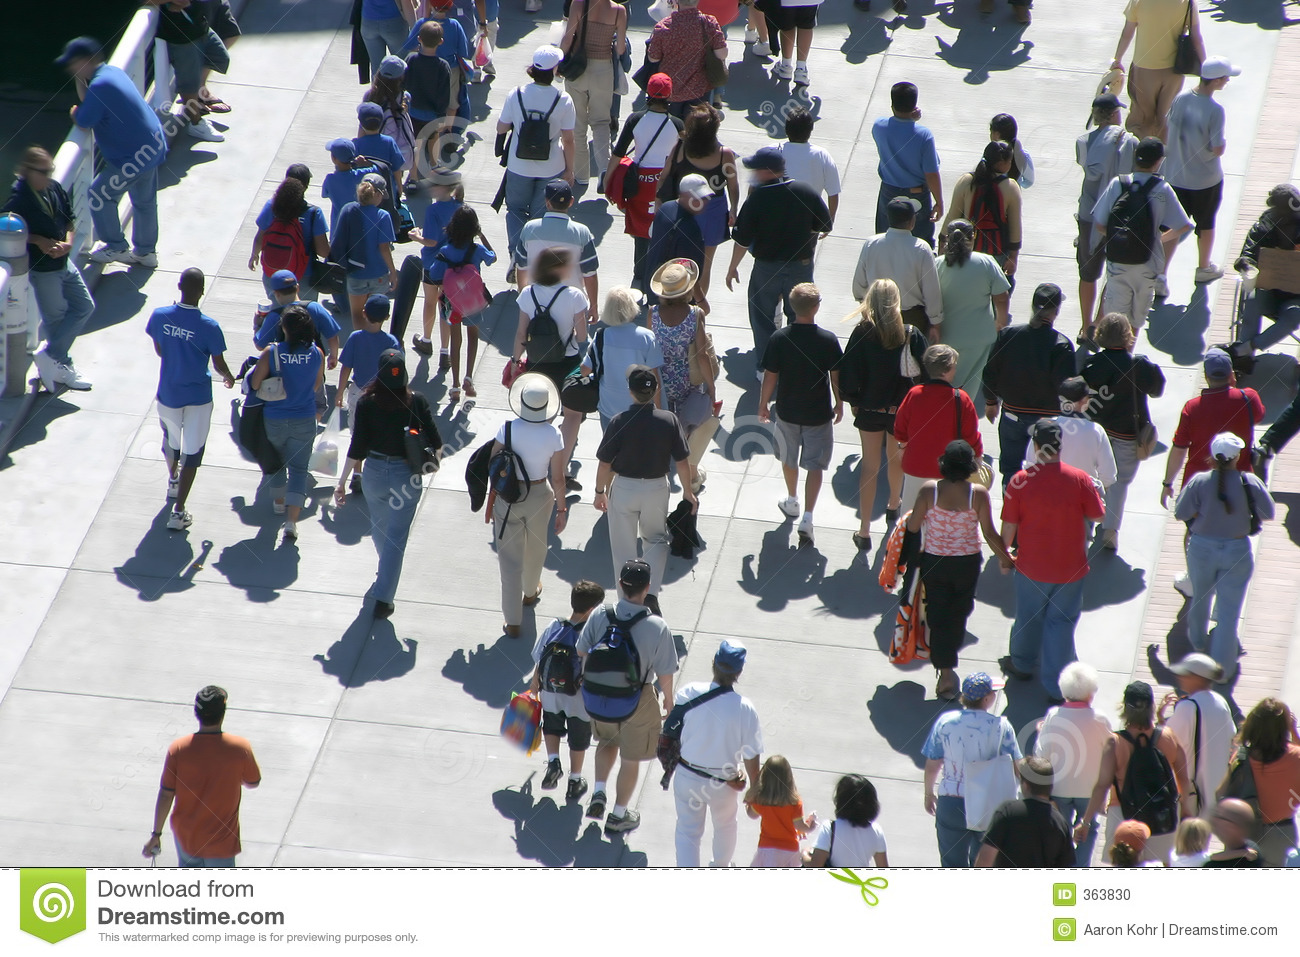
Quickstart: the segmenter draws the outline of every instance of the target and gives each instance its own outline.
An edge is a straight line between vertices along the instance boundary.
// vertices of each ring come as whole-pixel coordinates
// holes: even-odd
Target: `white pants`
[[[917,496],[923,485],[931,479],[924,478],[904,473],[900,501],[900,516],[914,509]]]
[[[1119,265],[1108,263],[1106,269],[1106,283],[1102,298],[1103,313],[1118,312],[1128,317],[1135,334],[1142,328],[1154,302],[1156,277],[1147,264],[1135,265]]]
[[[704,833],[707,814],[711,813],[713,826],[713,855],[711,866],[727,867],[732,863],[737,841],[737,821],[741,792],[724,783],[706,779],[680,766],[674,774],[673,781],[677,818],[675,835],[676,863],[678,867],[700,867],[700,848]]]
[[[176,408],[168,407],[159,402],[157,408],[167,447],[173,452],[185,456],[197,455],[205,446],[210,429],[213,402]]]

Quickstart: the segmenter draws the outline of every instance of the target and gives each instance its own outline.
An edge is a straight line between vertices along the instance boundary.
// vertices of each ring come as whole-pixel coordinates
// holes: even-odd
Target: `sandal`
[[[203,97],[201,94],[198,101],[211,112],[215,114],[226,114],[231,112],[232,108],[226,103],[218,97],[213,96]]]
[[[462,389],[458,386],[454,386],[448,390],[448,400],[452,402],[460,401],[459,400],[462,394]]]
[[[529,607],[537,605],[540,600],[540,597],[542,593],[542,588],[540,585],[537,592],[530,596],[525,595],[523,599],[523,605]]]
[[[945,682],[945,677],[941,674],[936,684],[936,695],[940,700],[949,701],[956,700],[959,694],[960,687],[958,678],[954,672],[950,682]]]
[[[478,395],[470,377],[466,376],[463,381],[463,387],[464,395],[468,398],[474,398]]]
[[[1076,345],[1095,345],[1095,326],[1088,325],[1083,327],[1076,339]]]

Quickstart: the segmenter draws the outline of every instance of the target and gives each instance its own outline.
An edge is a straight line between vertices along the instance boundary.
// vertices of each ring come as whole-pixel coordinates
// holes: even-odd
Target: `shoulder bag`
[[[588,2],[584,2],[581,15],[579,32],[569,50],[565,53],[564,57],[557,70],[558,74],[567,81],[577,80],[584,74],[587,66],[586,44],[588,16]]]
[[[644,91],[651,77],[660,71],[660,61],[652,60],[649,55],[650,40],[645,41],[645,52],[642,64],[633,74],[631,78],[634,83]]]
[[[629,159],[628,164],[623,176],[621,196],[625,202],[633,200],[639,191],[641,167],[639,163]],[[672,118],[671,114],[665,114],[661,124],[647,145],[645,150],[646,154],[651,150],[666,127],[672,124]]]
[[[664,771],[660,786],[667,791],[674,771],[681,762],[681,734],[686,714],[693,709],[732,691],[732,687],[720,685],[684,703],[675,705],[663,723],[656,749],[656,755]]]
[[[709,46],[709,38],[706,24],[701,17],[705,46],[703,66],[710,88],[715,89],[722,87],[727,83],[729,70],[727,62],[723,59],[718,57],[715,49]],[[1196,71],[1199,72],[1199,64]]]
[[[403,438],[404,458],[413,473],[426,473],[436,471],[439,464],[438,449],[430,446],[422,424],[416,417],[413,406],[408,408],[408,423],[403,428]]]
[[[964,769],[964,797],[966,826],[968,830],[986,831],[995,811],[1003,802],[1016,799],[1018,791],[1013,757],[1008,754],[1000,754],[990,760],[967,762]]]
[[[1135,454],[1138,461],[1145,461],[1154,453],[1158,440],[1158,434],[1154,425],[1148,418],[1148,422],[1142,423],[1139,414],[1139,391],[1137,387],[1135,370],[1136,358],[1130,364],[1128,375],[1132,388],[1133,423],[1136,445]]]
[[[1201,57],[1197,51],[1191,34],[1192,0],[1188,0],[1187,9],[1181,33],[1177,40],[1173,69],[1173,73],[1187,76],[1199,76],[1202,65]]]
[[[705,336],[705,350],[702,356],[697,345],[697,335],[692,335],[688,348],[689,381],[691,385],[703,385],[706,380],[704,372],[706,361],[711,372],[711,378],[716,382],[721,370],[711,334],[706,331]],[[699,307],[691,307],[698,312],[695,318],[698,328],[699,314]]]
[[[1251,839],[1256,841],[1262,836],[1265,824],[1260,813],[1258,790],[1250,760],[1248,750],[1240,746],[1235,754],[1227,776],[1216,791],[1216,800],[1221,801],[1227,798],[1235,798],[1245,801],[1254,811],[1254,825]]]
[[[919,332],[915,327],[905,326],[909,333],[900,353],[899,373],[904,379],[915,380],[921,377],[922,371],[921,366],[912,350],[913,332]],[[960,410],[958,416],[958,432],[960,437]],[[958,405],[960,408],[960,402],[958,397]]]
[[[588,353],[591,363],[592,371],[590,375],[584,375],[581,366],[567,375],[560,389],[561,402],[565,408],[585,414],[598,412],[600,389],[600,381],[603,371],[601,360],[604,328],[600,328],[595,334],[592,347]]]
[[[273,343],[271,348],[275,375],[265,377],[256,390],[256,396],[264,401],[283,401],[286,396],[284,381],[282,376],[277,343]]]

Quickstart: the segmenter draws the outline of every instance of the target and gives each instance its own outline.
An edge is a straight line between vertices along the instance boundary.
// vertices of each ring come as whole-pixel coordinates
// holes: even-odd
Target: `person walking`
[[[381,206],[388,194],[389,184],[384,175],[373,172],[364,175],[356,190],[356,200],[344,206],[339,215],[338,227],[333,234],[329,259],[343,264],[346,274],[345,286],[353,322],[359,326],[364,305],[369,296],[377,294],[389,295],[395,293],[399,281],[392,254],[392,247],[396,240],[395,225],[389,212]]]
[[[747,650],[742,643],[722,640],[712,662],[712,680],[684,684],[676,691],[675,706],[691,708],[683,716],[680,739],[681,757],[673,782],[677,821],[675,837],[676,867],[700,867],[701,847],[707,817],[712,819],[713,834],[711,867],[730,867],[736,850],[738,815],[742,791],[749,800],[757,793],[763,741],[759,716],[751,700],[737,692],[735,686],[746,664]],[[707,695],[708,699],[694,706],[690,703]]]
[[[974,170],[959,177],[955,185],[944,223],[945,231],[949,222],[961,217],[973,225],[973,250],[993,256],[1014,290],[1016,270],[1022,243],[1022,203],[1020,187],[1010,175],[1013,163],[1013,150],[1010,144],[1003,141],[992,141],[986,145],[981,159]]]
[[[1090,867],[1097,837],[1096,818],[1083,819],[1098,774],[1103,751],[1112,737],[1109,720],[1092,708],[1098,688],[1098,674],[1095,668],[1078,660],[1065,666],[1059,677],[1059,687],[1064,701],[1061,705],[1049,708],[1045,717],[1038,725],[1035,748],[1036,755],[1049,761],[1054,770],[1051,793],[1052,800],[1072,832],[1080,824],[1089,824],[1085,836],[1075,839],[1075,867]]]
[[[404,0],[362,0],[360,15],[360,34],[370,66],[372,77],[378,72],[386,53],[399,56],[414,22],[415,4]]]
[[[758,846],[750,867],[804,867],[804,858],[799,849],[800,837],[809,833],[818,825],[815,813],[805,814],[788,759],[781,755],[772,755],[762,764],[757,778],[745,798],[747,816],[760,822]]]
[[[517,417],[499,428],[491,452],[492,458],[508,446],[515,458],[516,476],[524,490],[522,499],[512,504],[494,497],[489,518],[493,520],[500,577],[503,632],[509,638],[520,637],[524,607],[537,605],[541,594],[541,575],[547,552],[550,528],[558,535],[567,524],[568,505],[564,493],[565,448],[563,436],[551,422],[562,409],[557,387],[546,375],[531,372],[518,376],[510,387],[509,404]]]
[[[394,599],[401,573],[409,534],[423,492],[422,473],[416,470],[407,455],[406,436],[417,431],[424,448],[442,450],[442,441],[427,398],[410,390],[403,353],[392,347],[380,355],[377,375],[365,388],[353,411],[350,446],[334,495],[335,504],[341,507],[347,500],[346,483],[351,472],[362,469],[362,488],[371,512],[371,534],[378,556],[378,570],[367,597],[373,600],[375,618],[388,619],[395,610]]]
[[[90,186],[89,194],[99,199],[90,209],[96,235],[102,242],[89,253],[89,261],[102,264],[119,263],[153,269],[157,267],[158,218],[157,211],[158,170],[167,156],[167,140],[157,115],[141,95],[131,78],[120,68],[104,63],[100,41],[84,36],[69,41],[55,63],[74,79],[81,102],[70,111],[74,124],[80,129],[92,131],[103,163]],[[126,241],[119,215],[119,202],[124,193],[130,196],[132,212],[132,245]]]
[[[1017,768],[1021,798],[1005,802],[995,811],[974,863],[973,867],[1032,868],[1076,866],[1076,852],[1068,825],[1051,799],[1055,776],[1053,765],[1046,758],[1031,756],[1018,761]]]
[[[1296,795],[1300,793],[1300,737],[1293,712],[1277,697],[1269,696],[1257,703],[1242,721],[1239,746],[1233,756],[1233,771],[1240,762],[1248,761],[1250,773],[1242,783],[1253,781],[1259,812],[1259,830],[1258,847],[1266,867],[1296,866],[1288,854],[1294,857],[1297,843],[1296,813]],[[1242,776],[1230,774],[1219,793],[1219,808],[1232,799],[1251,796],[1233,786],[1233,778]]]
[[[991,118],[989,130],[990,142],[1002,141],[1012,146],[1012,165],[1008,175],[1023,189],[1028,189],[1034,184],[1036,177],[1034,164],[1031,156],[1025,149],[1018,136],[1018,124],[1014,117],[1007,113],[1000,113]]]
[[[54,392],[60,384],[78,391],[89,391],[92,382],[75,369],[70,353],[73,344],[94,311],[95,303],[71,255],[71,239],[75,223],[71,199],[56,178],[52,155],[40,147],[30,147],[24,153],[11,194],[0,210],[21,216],[28,229],[27,253],[29,265],[28,278],[41,319],[41,332],[45,345],[31,356],[46,391]]]
[[[749,320],[754,341],[756,358],[761,362],[777,326],[775,315],[778,306],[783,306],[787,321],[794,322],[796,315],[789,295],[798,284],[812,282],[816,236],[831,229],[830,212],[820,197],[804,184],[792,182],[785,177],[783,156],[775,147],[763,147],[742,162],[753,174],[753,187],[737,217],[733,232],[734,250],[725,281],[729,291],[739,279],[738,266],[748,251],[754,259],[747,291]]]
[[[325,216],[320,207],[307,203],[305,197],[306,186],[298,178],[286,176],[256,218],[257,231],[254,237],[248,264],[250,271],[256,270],[260,262],[263,287],[268,297],[272,296],[271,277],[281,269],[292,271],[299,285],[307,281],[309,267],[313,258],[328,260],[330,247]]]
[[[1186,0],[1128,0],[1124,13],[1125,22],[1118,40],[1111,69],[1124,72],[1123,58],[1132,43],[1133,57],[1128,73],[1127,90],[1132,106],[1126,128],[1139,138],[1154,137],[1167,142],[1168,132],[1166,118],[1173,100],[1183,87],[1184,77],[1174,71],[1180,39],[1186,29],[1199,62],[1206,60],[1197,5]]]
[[[936,697],[947,702],[956,699],[959,691],[958,652],[965,638],[967,621],[974,608],[975,593],[982,567],[981,534],[1006,571],[1015,565],[993,522],[989,490],[972,482],[980,463],[970,445],[959,438],[948,444],[938,462],[942,478],[922,484],[908,519],[907,531],[920,534],[923,543],[918,565],[924,590],[931,663],[937,674]]]
[[[1108,397],[1105,402],[1089,403],[1088,416],[1104,429],[1109,439],[1116,468],[1116,479],[1105,490],[1106,514],[1102,525],[1101,544],[1107,548],[1118,551],[1118,535],[1122,522],[1129,488],[1143,459],[1151,450],[1140,443],[1139,436],[1150,433],[1151,421],[1148,399],[1163,395],[1166,382],[1161,368],[1147,357],[1132,354],[1135,338],[1127,317],[1119,313],[1111,313],[1104,316],[1096,327],[1095,340],[1100,351],[1088,357],[1080,373],[1090,388]]]
[[[585,53],[586,67],[579,76],[565,80],[565,90],[572,100],[575,108],[574,143],[574,184],[583,190],[591,177],[601,177],[609,165],[612,136],[611,115],[614,92],[614,61],[626,51],[627,8],[609,0],[574,0],[567,15],[567,25],[560,47],[572,56],[580,46]],[[595,154],[589,162],[588,132]],[[596,189],[603,193],[604,182],[602,177]]]
[[[700,288],[699,277],[703,275],[704,265],[710,254],[705,244],[700,219],[715,195],[703,175],[693,173],[682,177],[678,185],[677,199],[666,202],[655,213],[645,254],[635,267],[641,270],[641,289],[650,293],[650,302],[654,303],[659,297],[651,287],[651,280],[665,265],[687,259],[695,268],[696,280],[690,292],[690,299],[704,309],[708,309],[708,300]]]
[[[1102,427],[1089,419],[1087,415],[1098,395],[1082,377],[1076,376],[1065,379],[1058,388],[1061,414],[1051,419],[1060,426],[1062,433],[1060,461],[1083,471],[1103,491],[1116,481],[1117,473],[1115,459],[1108,436]],[[1028,451],[1022,468],[1032,470],[1038,463]]]
[[[1170,667],[1176,678],[1178,691],[1166,694],[1157,710],[1157,722],[1171,731],[1185,747],[1191,767],[1189,773],[1198,817],[1209,818],[1217,801],[1215,791],[1227,772],[1234,750],[1233,743],[1237,730],[1232,713],[1223,695],[1213,689],[1216,684],[1222,684],[1223,670],[1214,659],[1202,653],[1193,652]]]
[[[985,365],[982,378],[986,416],[990,422],[998,421],[999,464],[1004,492],[1013,475],[1021,469],[1028,448],[1030,427],[1040,418],[1055,415],[1059,410],[1059,387],[1064,380],[1075,375],[1074,349],[1069,340],[1053,327],[1065,298],[1059,286],[1053,283],[1042,283],[1035,290],[1032,301],[1033,315],[1028,323],[1009,326],[999,332]]]
[[[167,521],[168,529],[179,531],[189,527],[194,519],[185,507],[198,469],[201,464],[211,423],[213,402],[209,362],[221,377],[226,390],[233,388],[235,380],[224,358],[226,343],[219,323],[200,311],[199,304],[205,292],[205,277],[199,269],[191,267],[183,271],[178,286],[182,299],[173,305],[154,309],[145,325],[161,363],[156,397],[159,419],[164,433],[163,452],[168,471],[167,497],[174,502]]]
[[[628,371],[635,366],[644,366],[661,378],[665,359],[655,333],[636,322],[642,307],[632,290],[624,286],[615,286],[607,293],[601,316],[602,327],[593,338],[592,345],[582,363],[583,375],[595,375],[599,381],[612,383],[609,389],[600,389],[598,407],[602,432],[606,431],[615,417],[628,408],[627,394],[618,386],[626,381]],[[665,396],[662,408],[669,408]]]
[[[903,322],[915,327],[928,336],[931,343],[939,342],[944,316],[942,294],[932,248],[912,234],[920,204],[911,197],[895,197],[886,205],[890,226],[883,234],[867,239],[862,247],[852,281],[853,297],[861,302],[876,279],[892,280],[899,292]]]
[[[815,837],[813,849],[806,856],[806,867],[889,867],[885,835],[876,823],[881,807],[875,786],[864,775],[848,774],[840,777],[834,791],[834,819],[821,824]]]
[[[987,673],[977,672],[965,677],[961,687],[961,710],[944,710],[935,721],[922,748],[922,754],[926,759],[923,788],[925,812],[934,817],[941,867],[973,867],[984,833],[969,828],[966,814],[967,770],[972,763],[991,761],[1006,754],[1018,762],[1023,756],[1013,728],[1005,716],[990,713],[998,693]]]
[[[286,514],[283,532],[285,543],[296,541],[298,537],[297,523],[306,499],[309,475],[309,463],[316,436],[317,422],[316,393],[322,388],[325,368],[324,356],[315,342],[315,329],[305,307],[296,304],[285,307],[281,316],[283,341],[270,343],[262,352],[250,376],[251,391],[257,391],[269,377],[281,378],[284,398],[266,401],[264,415],[267,438],[280,457],[281,467],[269,477],[275,514]]]
[[[395,141],[404,161],[408,186],[422,178],[422,161],[427,162],[427,157],[416,157],[416,134],[411,106],[414,97],[406,88],[408,61],[391,54],[383,57],[369,88],[363,96],[363,101],[376,103],[382,108],[384,117],[380,131]],[[424,77],[413,77],[416,84],[422,84]],[[427,112],[421,123],[422,128],[429,120]]]
[[[983,457],[983,446],[974,405],[967,394],[953,385],[958,358],[954,350],[948,345],[929,346],[923,354],[921,365],[926,379],[908,391],[895,416],[894,433],[902,451],[903,481],[900,506],[907,511],[914,508],[920,488],[926,481],[941,478],[939,459],[951,440],[960,439],[972,447],[977,466]]]
[[[944,322],[939,331],[939,341],[955,349],[959,357],[954,380],[955,385],[969,394],[975,392],[981,385],[984,368],[999,332],[1009,324],[1010,283],[996,259],[988,254],[973,251],[975,228],[968,220],[956,219],[945,224],[943,251],[937,258],[936,269],[941,294]]]
[[[1088,572],[1086,521],[1099,521],[1105,513],[1100,491],[1087,473],[1061,462],[1062,428],[1054,419],[1041,419],[1030,429],[1037,467],[1017,472],[1004,488],[1002,537],[1008,551],[1015,549],[1015,618],[1010,634],[1009,655],[998,662],[1006,675],[1018,680],[1029,680],[1033,668],[1041,662],[1040,680],[1053,704],[1063,701],[1058,680],[1064,666],[1076,659],[1074,635],[1082,610],[1083,582]]]
[[[1120,111],[1124,105],[1113,93],[1102,93],[1093,100],[1090,122],[1093,128],[1077,137],[1075,145],[1076,163],[1082,168],[1083,180],[1076,214],[1078,233],[1075,244],[1078,269],[1081,330],[1077,341],[1082,344],[1093,339],[1095,325],[1100,314],[1094,315],[1097,297],[1096,285],[1106,267],[1105,245],[1095,233],[1092,219],[1093,211],[1101,194],[1115,177],[1134,173],[1134,156],[1139,140],[1120,125]]]
[[[168,747],[155,806],[152,833],[142,850],[143,857],[155,858],[161,853],[162,833],[169,816],[180,867],[235,867],[235,857],[242,851],[239,816],[243,788],[256,789],[263,779],[248,739],[223,732],[229,694],[222,688],[211,684],[198,691],[193,705],[198,731],[176,739]]]
[[[888,203],[895,197],[906,196],[916,200],[920,205],[912,232],[933,248],[936,224],[945,214],[937,151],[931,131],[920,124],[919,91],[915,84],[902,80],[891,87],[891,116],[875,120],[871,132],[879,156],[878,173],[881,181],[876,208],[875,233],[884,233],[889,226]]]
[[[1244,652],[1238,638],[1238,625],[1254,566],[1250,537],[1259,532],[1262,522],[1274,519],[1274,500],[1258,477],[1238,470],[1245,444],[1239,436],[1224,432],[1215,436],[1210,444],[1213,469],[1195,474],[1183,484],[1174,509],[1175,518],[1188,524],[1186,555],[1193,595],[1187,611],[1188,637],[1195,651],[1208,653],[1224,671],[1217,688],[1228,688],[1237,674],[1237,658]],[[1213,598],[1215,627],[1209,628]]]
[[[786,114],[784,128],[786,141],[777,146],[783,156],[787,176],[792,180],[806,184],[825,199],[833,225],[838,208],[841,183],[839,169],[832,155],[825,148],[809,143],[816,119],[810,111],[803,107],[797,107]]]
[[[570,185],[565,179],[555,179],[545,185],[546,212],[526,223],[520,232],[511,267],[512,280],[521,292],[528,282],[534,281],[538,259],[543,251],[550,249],[562,251],[567,257],[563,283],[583,290],[590,305],[600,302],[598,270],[600,266],[595,239],[589,227],[572,219],[571,212],[575,196]]]
[[[626,561],[637,557],[639,547],[652,575],[646,605],[659,615],[659,597],[669,549],[667,525],[669,496],[668,474],[675,463],[685,499],[693,509],[699,507],[691,485],[689,452],[680,423],[673,413],[654,406],[660,383],[653,371],[643,366],[632,366],[624,378],[634,404],[613,418],[597,450],[598,466],[593,507],[607,514],[611,554],[616,575]],[[607,387],[612,389],[616,380],[606,379]]]
[[[871,545],[870,524],[874,511],[883,437],[888,488],[885,517],[891,527],[899,517],[903,479],[901,455],[895,432],[895,418],[900,404],[921,376],[904,376],[904,366],[919,372],[926,347],[926,337],[918,327],[904,324],[897,285],[890,278],[873,281],[857,310],[847,318],[858,320],[850,336],[839,366],[840,394],[854,412],[854,427],[858,430],[862,449],[859,471],[859,530],[852,536],[861,561],[868,564]]]
[[[679,665],[675,644],[667,624],[645,603],[653,577],[649,564],[635,558],[625,562],[618,574],[619,602],[599,608],[590,616],[575,646],[583,663],[583,683],[588,693],[604,675],[597,672],[593,652],[604,657],[611,640],[626,641],[635,649],[634,660],[639,663],[631,676],[624,673],[618,677],[625,682],[630,679],[636,689],[634,712],[620,723],[601,719],[594,706],[597,702],[584,692],[584,701],[592,718],[592,731],[597,742],[593,789],[586,816],[595,820],[605,816],[608,803],[608,782],[616,760],[621,762],[615,783],[614,802],[603,827],[606,835],[630,832],[640,826],[640,812],[628,806],[636,792],[642,762],[655,758],[661,727],[674,699],[673,681]]]
[[[709,102],[712,85],[703,61],[706,56],[716,56],[725,63],[727,52],[725,36],[716,18],[699,12],[699,0],[677,0],[674,11],[654,25],[645,55],[649,60],[658,64],[658,71],[674,78],[669,109],[673,115],[685,118],[693,106]]]

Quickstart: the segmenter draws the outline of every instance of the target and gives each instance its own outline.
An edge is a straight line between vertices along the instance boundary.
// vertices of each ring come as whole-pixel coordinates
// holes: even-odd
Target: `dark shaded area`
[[[169,503],[164,503],[137,546],[134,554],[114,570],[120,583],[136,591],[141,601],[156,601],[165,594],[183,592],[194,586],[194,576],[204,565],[213,548],[213,542],[206,540],[202,541],[199,553],[196,557],[188,533],[170,531],[165,527],[171,509]]]
[[[757,607],[765,611],[777,612],[785,609],[790,602],[820,594],[828,560],[813,546],[801,547],[793,542],[794,520],[787,518],[779,526],[764,534],[759,556],[745,555],[742,560],[740,589],[758,598]]]
[[[350,625],[326,653],[313,656],[320,663],[325,674],[335,676],[341,685],[348,688],[360,687],[372,681],[384,681],[404,676],[414,668],[418,643],[415,639],[398,639],[392,621],[374,619],[368,599]]]
[[[1180,305],[1167,301],[1159,301],[1149,316],[1145,334],[1152,348],[1169,355],[1173,362],[1179,365],[1198,365],[1207,347],[1205,336],[1210,324],[1211,309],[1207,293],[1208,285],[1200,284],[1195,286],[1187,304]]]
[[[1283,526],[1292,542],[1300,546],[1300,493],[1271,493],[1277,507],[1286,509],[1286,516],[1283,522]]]
[[[1290,403],[1296,394],[1297,379],[1300,369],[1289,349],[1287,353],[1262,353],[1257,356],[1255,368],[1249,375],[1239,377],[1238,385],[1255,389],[1260,395],[1265,407],[1262,424],[1272,423]],[[1287,341],[1283,345],[1290,346],[1291,342]],[[1257,437],[1261,433],[1257,428]]]
[[[953,67],[967,70],[964,82],[977,85],[986,82],[991,73],[1011,70],[1030,61],[1034,43],[1023,39],[1025,26],[1012,21],[1006,7],[1000,5],[987,21],[980,16],[975,3],[954,3],[938,13],[939,21],[959,31],[956,41],[949,43],[940,37],[935,37],[938,48],[937,56]],[[909,17],[906,25],[911,29],[913,17]]]
[[[511,692],[524,691],[523,678],[532,672],[533,664],[531,657],[532,641],[527,638],[511,639],[501,635],[491,647],[481,643],[474,649],[457,649],[446,662],[441,673],[445,677],[462,685],[466,693],[491,707],[503,709],[510,702]],[[524,627],[527,634],[527,613]]]
[[[563,791],[559,790],[535,800],[532,791],[532,775],[518,789],[506,788],[493,793],[492,804],[504,818],[513,822],[516,847],[521,858],[536,861],[547,867],[647,867],[649,862],[645,853],[629,849],[620,834],[611,841],[603,839],[601,822],[585,818],[585,806],[579,802],[556,803],[563,800]]]
[[[1253,24],[1264,30],[1277,30],[1300,22],[1300,19],[1289,18],[1287,8],[1292,5],[1282,0],[1211,0],[1209,7],[1202,10],[1202,17],[1208,17],[1214,21]]]
[[[870,721],[877,732],[895,752],[909,757],[918,769],[924,768],[925,760],[921,751],[932,724],[940,713],[955,705],[926,698],[926,688],[913,680],[904,680],[892,686],[878,685],[873,695],[866,703]]]

